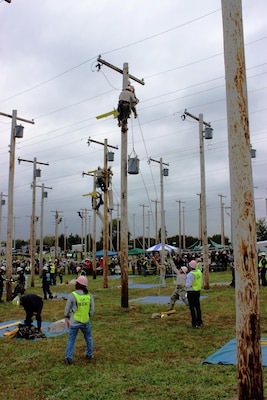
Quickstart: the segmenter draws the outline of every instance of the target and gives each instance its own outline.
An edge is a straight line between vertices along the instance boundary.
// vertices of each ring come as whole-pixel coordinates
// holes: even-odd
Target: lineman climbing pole
[[[83,172],[82,175],[82,176],[86,175],[91,176],[93,176],[94,180],[93,182],[94,182],[93,192],[87,194],[83,194],[83,196],[92,196],[93,219],[93,244],[92,248],[93,256],[93,264],[92,268],[93,272],[93,279],[96,279],[96,198],[97,194],[96,189],[96,170],[92,170],[94,171]]]
[[[108,189],[109,185],[108,160],[108,147],[115,149],[118,149],[118,147],[109,145],[107,139],[104,140],[104,143],[99,142],[90,138],[88,140],[88,146],[91,142],[95,143],[100,144],[104,146],[104,170],[103,168],[104,174],[104,210],[103,233],[103,253],[104,251],[103,258],[104,263],[103,266],[103,288],[108,288]]]
[[[221,0],[222,7],[224,42],[224,50],[226,85],[227,112],[228,124],[228,139],[230,174],[231,200],[231,209],[233,233],[233,242],[235,266],[236,324],[237,359],[238,371],[238,400],[263,400],[262,354],[261,356],[260,334],[259,289],[258,278],[255,211],[251,159],[251,146],[250,141],[246,74],[242,14],[242,0]]]
[[[126,120],[126,125],[122,122],[121,131],[121,258],[120,256],[121,264],[121,306],[124,308],[128,308],[128,221],[127,198],[127,162],[128,164],[127,155],[127,131],[128,129]],[[97,60],[99,63],[99,65],[103,64],[116,71],[123,75],[123,82],[122,89],[126,89],[128,85],[130,79],[140,84],[144,85],[144,81],[137,78],[129,74],[128,67],[128,63],[123,63],[123,70],[120,69],[105,61],[99,56]]]

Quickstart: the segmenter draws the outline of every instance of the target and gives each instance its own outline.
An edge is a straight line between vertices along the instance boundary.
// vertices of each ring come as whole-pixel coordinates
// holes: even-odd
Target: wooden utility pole
[[[18,161],[20,162],[28,162],[33,164],[33,172],[32,193],[32,212],[31,219],[30,240],[30,245],[31,267],[31,287],[34,287],[35,265],[35,261],[36,239],[36,178],[41,176],[40,174],[41,170],[37,170],[37,163],[39,166],[39,164],[48,166],[50,164],[48,163],[38,162],[36,158],[36,156],[33,161],[19,158]]]
[[[1,192],[0,197],[0,251],[2,247],[2,208],[4,204],[5,206],[5,199],[3,199],[3,197],[7,197],[7,195],[6,195]]]
[[[96,170],[92,171],[87,172],[89,173],[82,172],[83,177],[84,175],[93,176],[94,179],[93,192],[86,194],[82,195],[85,196],[91,195],[92,197],[93,218],[93,226],[92,245],[93,260],[92,267],[93,279],[96,279],[96,210],[96,194],[97,196],[96,189]]]
[[[169,166],[169,163],[164,163],[161,157],[159,161],[154,159],[153,160],[150,156],[149,161],[149,162],[152,161],[160,164],[160,183],[161,197],[160,201],[161,205],[161,248],[162,246],[161,253],[161,266],[163,266],[165,261],[165,250],[166,232],[165,219],[164,198],[164,197],[163,176],[167,176],[168,172],[168,169],[163,169],[163,166]]]
[[[186,202],[184,202],[180,200],[176,200],[176,201],[178,204],[178,227],[179,243],[179,252],[181,256],[182,245],[182,241],[181,228],[181,204]]]
[[[158,200],[150,200],[155,203],[155,244],[159,243],[158,242],[158,206],[157,206],[160,201]]]
[[[12,285],[11,281],[12,275],[12,241],[13,225],[14,203],[14,184],[15,162],[15,143],[16,137],[23,137],[23,134],[18,136],[16,130],[17,128],[16,124],[18,120],[32,124],[34,124],[33,119],[32,121],[17,117],[17,110],[13,110],[11,115],[0,112],[0,115],[7,117],[12,118],[11,132],[11,136],[9,152],[10,152],[9,173],[8,200],[8,213],[7,232],[6,255],[6,297],[7,301],[11,301],[12,297]],[[20,127],[22,131],[23,133],[23,127]]]
[[[104,147],[104,165],[103,169],[104,173],[104,207],[103,230],[103,284],[103,288],[108,288],[108,189],[109,185],[108,156],[108,148],[119,149],[115,146],[108,145],[108,140],[105,138],[104,143],[88,138],[88,144],[91,142],[103,145]]]
[[[244,47],[242,12],[242,0],[221,0],[223,22],[227,109],[228,129],[228,139],[231,193],[231,208],[233,232],[233,242],[235,266],[236,319],[237,360],[238,378],[238,400],[263,400],[263,392],[262,361],[260,337],[259,292],[257,257],[255,212],[251,158],[251,148],[249,128],[249,120]]]
[[[42,189],[41,196],[41,209],[40,228],[40,242],[39,261],[39,275],[40,279],[42,277],[43,261],[43,237],[44,213],[44,199],[47,198],[48,192],[45,191],[45,189],[51,189],[52,191],[52,187],[47,187],[43,184],[40,186],[41,185],[36,185],[36,187],[42,187],[40,188]]]
[[[61,222],[62,221],[62,217],[60,217],[59,213],[63,213],[63,211],[60,211],[56,210],[51,212],[55,213],[55,241],[54,245],[55,249],[54,254],[54,258],[57,259],[58,257],[58,226]]]
[[[217,195],[220,197],[220,202],[221,218],[221,245],[225,245],[225,241],[224,220],[224,204],[222,200],[222,198],[226,198],[227,196],[220,194]]]
[[[143,204],[138,205],[141,206],[143,209],[142,216],[143,228],[142,243],[142,247],[144,253],[145,251],[145,246],[146,248],[145,243],[145,213],[144,211],[145,207],[149,207],[150,206]]]
[[[185,228],[185,207],[182,207],[183,219],[183,249],[187,248],[186,247],[186,243]]]
[[[121,268],[121,306],[124,308],[128,308],[128,213],[127,206],[128,202],[127,195],[127,168],[128,164],[127,147],[127,134],[128,128],[127,124],[122,123],[121,130],[121,250],[120,256]],[[122,89],[126,89],[128,85],[130,79],[134,80],[134,81],[144,85],[144,81],[140,80],[133,76],[129,74],[128,67],[128,63],[124,63],[122,70],[109,63],[105,61],[99,56],[97,60],[99,62],[99,66],[103,64],[116,71],[123,75]]]
[[[203,285],[204,289],[209,289],[209,267],[208,244],[207,226],[206,199],[206,192],[205,173],[204,150],[204,139],[211,139],[213,135],[206,135],[206,129],[209,129],[211,134],[212,130],[211,125],[203,120],[203,114],[201,114],[197,117],[191,114],[185,110],[183,117],[184,120],[186,115],[199,122],[199,136],[200,158],[201,187],[200,206],[201,237],[203,253]],[[203,129],[204,125],[206,127],[204,132]],[[205,136],[202,135],[205,131]]]

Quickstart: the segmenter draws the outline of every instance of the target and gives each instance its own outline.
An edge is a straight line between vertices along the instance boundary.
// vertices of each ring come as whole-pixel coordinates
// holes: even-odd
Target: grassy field
[[[120,308],[121,301],[120,280],[109,277],[109,289],[103,289],[103,277],[97,277],[96,281],[89,277],[89,289],[95,296],[96,311],[92,321],[94,347],[94,362],[88,362],[85,358],[85,342],[80,332],[77,338],[73,364],[67,367],[63,362],[67,335],[32,341],[1,338],[1,386],[0,399],[21,400],[117,400],[121,399],[132,400],[150,399],[167,400],[206,400],[235,399],[237,395],[237,375],[236,366],[208,365],[201,365],[201,362],[235,336],[235,290],[222,282],[231,282],[231,272],[210,273],[210,289],[201,293],[208,297],[201,301],[204,326],[195,330],[191,328],[189,311],[184,305],[176,304],[177,313],[165,319],[150,319],[153,313],[166,310],[168,305],[138,303],[132,300],[150,295],[159,296],[170,296],[174,287],[172,278],[167,278],[167,288],[156,287],[148,289],[129,289],[129,309]],[[55,321],[64,317],[65,300],[50,300],[45,302],[42,316],[44,321]],[[24,319],[24,309],[7,302],[0,304],[0,323],[12,319]],[[260,287],[260,297],[262,338],[267,336],[266,311],[266,288]],[[129,277],[129,281],[135,283],[159,283],[159,278],[155,276],[139,277]],[[51,288],[58,293],[70,293],[75,286],[64,284]],[[37,277],[35,287],[27,289],[27,293],[41,294],[40,282]],[[267,371],[263,368],[265,393],[266,391]]]

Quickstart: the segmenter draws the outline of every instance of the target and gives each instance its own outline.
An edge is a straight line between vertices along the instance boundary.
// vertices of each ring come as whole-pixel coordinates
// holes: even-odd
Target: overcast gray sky
[[[128,175],[129,230],[133,233],[134,220],[136,237],[143,234],[143,208],[140,204],[145,204],[145,221],[146,233],[155,236],[155,200],[160,200],[160,164],[146,162],[151,157],[169,164],[169,176],[164,178],[164,196],[168,237],[178,233],[178,200],[183,201],[186,235],[198,236],[198,217],[200,182],[198,123],[191,119],[181,120],[184,109],[197,116],[202,113],[205,121],[210,122],[214,130],[213,140],[205,142],[205,156],[208,236],[221,232],[220,201],[218,194],[222,194],[225,207],[230,207],[230,193],[229,174],[221,1],[168,0],[157,2],[150,0],[107,1],[71,0],[44,1],[32,0],[12,0],[11,4],[0,1],[0,43],[1,48],[0,83],[0,112],[11,114],[15,108],[21,118],[34,119],[36,125],[24,124],[24,138],[16,142],[16,158],[49,162],[49,166],[40,166],[43,175],[36,182],[52,187],[45,202],[45,235],[54,235],[54,210],[62,211],[63,222],[58,229],[63,234],[65,225],[67,234],[81,234],[81,221],[76,212],[87,207],[92,215],[90,198],[81,196],[93,190],[93,178],[86,176],[82,178],[82,173],[103,166],[103,146],[96,144],[87,145],[88,138],[103,142],[106,137],[110,145],[119,147],[112,165],[113,174],[113,192],[115,205],[120,202],[120,130],[112,117],[97,120],[96,116],[116,108],[122,84],[122,75],[104,66],[98,71],[96,67],[98,56],[121,69],[126,61],[131,74],[145,81],[144,87],[134,82],[138,99],[138,119],[129,121],[128,142],[128,155],[136,153],[140,160],[140,175]],[[256,218],[265,217],[267,147],[266,127],[267,59],[267,27],[266,22],[267,0],[243,0],[243,12],[251,143],[258,155],[252,162],[255,193]],[[30,233],[32,163],[16,163],[14,203],[15,233],[17,238],[29,239]],[[0,116],[1,143],[0,148],[0,192],[7,196],[8,182],[9,151],[11,119]],[[7,204],[3,206],[2,239],[6,238]],[[41,190],[37,188],[36,215],[40,215]],[[225,234],[230,237],[230,218],[225,211]],[[98,220],[98,233],[102,227]]]

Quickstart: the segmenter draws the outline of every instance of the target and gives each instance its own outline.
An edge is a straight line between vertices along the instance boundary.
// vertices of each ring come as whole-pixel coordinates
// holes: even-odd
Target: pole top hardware
[[[101,56],[100,54],[97,60],[99,64],[96,65],[99,71],[101,68],[101,64],[105,65],[118,72],[122,74],[123,74],[123,70],[109,63],[101,58]],[[128,75],[129,79],[133,80],[138,83],[142,85],[145,85],[144,79],[139,79],[130,74]]]

